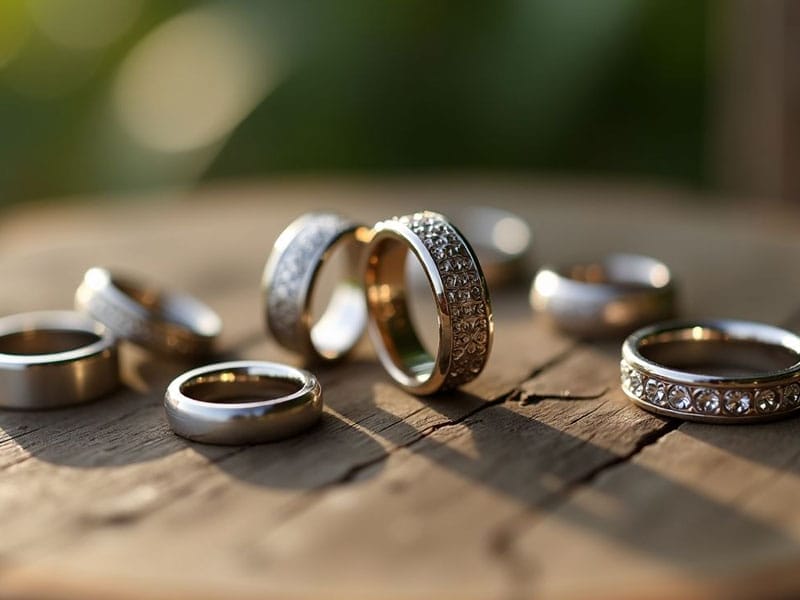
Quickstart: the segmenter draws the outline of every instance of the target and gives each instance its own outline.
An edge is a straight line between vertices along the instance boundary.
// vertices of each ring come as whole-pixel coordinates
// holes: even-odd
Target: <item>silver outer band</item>
[[[488,361],[493,337],[493,318],[489,293],[479,262],[469,244],[458,230],[443,215],[426,211],[381,222],[373,228],[366,254],[365,288],[369,310],[369,332],[381,363],[393,379],[409,392],[422,395],[457,387],[469,382],[480,374]],[[409,314],[405,276],[405,261],[410,253],[422,264],[434,297],[438,321],[438,344],[435,357],[430,355],[418,339]]]
[[[367,234],[366,227],[339,215],[331,213],[308,213],[295,220],[282,233],[276,241],[265,268],[262,283],[264,299],[264,316],[267,329],[280,345],[313,361],[328,361],[340,359],[348,353],[362,336],[366,325],[366,309],[359,270],[363,240]],[[348,272],[337,284],[327,308],[316,324],[312,322],[311,305],[318,277],[332,254],[341,244],[345,244],[343,251],[347,252]]]
[[[453,223],[457,223],[460,231],[468,239],[479,261],[485,278],[490,289],[497,288],[516,283],[524,279],[527,283],[532,237],[530,227],[522,218],[507,210],[486,206],[455,206],[446,212]]]
[[[323,404],[321,387],[315,376],[307,371],[282,364],[257,361],[235,361],[209,365],[186,372],[171,382],[166,391],[164,403],[168,422],[175,433],[190,440],[210,444],[231,445],[252,444],[281,440],[306,430],[319,420]],[[282,397],[272,398],[271,387],[275,382],[292,385],[298,389]],[[265,398],[256,400],[233,402],[245,398]],[[207,400],[195,396],[207,396]]]
[[[188,294],[151,288],[134,280],[119,277],[102,268],[94,267],[87,271],[75,297],[76,308],[108,326],[116,335],[149,349],[163,354],[191,358],[207,356],[214,353],[216,343],[222,328],[221,319],[211,308]]]
[[[530,302],[533,309],[551,320],[559,329],[576,336],[589,338],[623,336],[644,325],[674,317],[676,312],[675,287],[669,268],[658,260],[645,256],[630,254],[615,254],[596,264],[575,264],[563,268],[543,267],[534,278],[530,292]]]
[[[770,420],[796,413],[800,408],[800,337],[780,328],[753,322],[730,320],[707,320],[695,322],[673,321],[644,328],[627,337],[622,347],[621,377],[622,389],[634,403],[647,410],[659,414],[688,420],[718,423],[742,423]],[[754,363],[768,361],[773,368],[747,375],[718,375],[687,371],[686,363],[693,361],[701,364],[712,362],[723,364],[727,361],[740,370],[734,363],[746,362],[750,372]],[[646,357],[653,352],[675,356],[674,361],[682,366],[679,370]],[[751,354],[758,353],[762,360],[733,358],[738,346]],[[773,358],[776,353],[781,355],[780,363]],[[661,359],[664,364],[673,360]]]
[[[0,407],[4,408],[33,410],[63,407],[92,401],[116,389],[120,383],[116,339],[106,327],[79,313],[70,311],[45,311],[19,314],[0,318]]]

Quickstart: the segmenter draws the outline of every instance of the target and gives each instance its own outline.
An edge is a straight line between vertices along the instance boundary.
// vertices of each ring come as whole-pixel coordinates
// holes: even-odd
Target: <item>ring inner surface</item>
[[[563,270],[562,275],[572,280],[582,283],[611,285],[623,291],[637,292],[663,287],[669,282],[669,271],[662,265],[649,262],[632,260],[613,260],[606,263],[589,263],[573,265]]]
[[[311,310],[314,323],[310,333],[313,345],[321,355],[330,358],[335,358],[350,349],[358,340],[363,332],[367,317],[363,290],[355,275],[355,266],[358,262],[360,249],[353,237],[345,237],[334,244],[322,270],[314,285]]]
[[[433,373],[435,362],[434,358],[425,348],[416,333],[406,294],[406,272],[405,265],[409,252],[405,244],[397,240],[384,239],[379,242],[373,253],[371,265],[374,270],[374,281],[370,283],[368,294],[374,317],[385,346],[394,364],[408,376],[420,383],[427,381]]]
[[[797,363],[800,357],[797,353],[783,346],[757,341],[733,339],[722,337],[698,340],[686,339],[646,340],[639,348],[640,354],[646,359],[665,367],[693,374],[726,377],[755,377],[789,368]]]
[[[273,400],[291,395],[302,389],[302,385],[295,380],[228,371],[201,376],[185,382],[180,389],[181,393],[190,398],[203,402],[224,404],[255,403]]]
[[[72,330],[42,329],[12,333],[0,336],[0,353],[12,355],[42,355],[67,352],[93,344],[102,339],[99,335],[89,332]]]

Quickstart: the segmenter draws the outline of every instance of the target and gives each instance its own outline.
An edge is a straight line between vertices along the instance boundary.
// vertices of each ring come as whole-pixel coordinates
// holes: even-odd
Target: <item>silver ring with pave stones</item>
[[[372,237],[366,252],[365,286],[369,311],[369,331],[379,358],[389,375],[406,390],[420,396],[458,387],[471,381],[481,373],[488,361],[493,335],[493,318],[488,289],[481,267],[472,249],[461,233],[441,214],[427,211],[380,222],[372,229]],[[434,297],[438,324],[438,341],[436,351],[431,355],[420,342],[412,321],[405,278],[405,263],[409,254],[418,260],[424,271]]]
[[[776,419],[800,412],[800,337],[781,328],[753,322],[733,320],[705,320],[696,322],[672,321],[643,328],[628,337],[622,347],[621,377],[622,389],[635,404],[657,414],[689,420],[717,423],[744,423]]]

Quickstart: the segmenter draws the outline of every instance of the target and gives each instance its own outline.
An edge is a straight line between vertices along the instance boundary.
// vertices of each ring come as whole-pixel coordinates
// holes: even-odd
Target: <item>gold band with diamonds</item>
[[[412,393],[425,395],[460,386],[477,377],[485,367],[490,351],[493,332],[493,319],[488,289],[479,263],[473,251],[461,233],[441,214],[426,211],[412,215],[380,222],[373,228],[366,254],[365,286],[369,311],[369,331],[379,358],[390,376],[404,388]],[[420,341],[412,323],[408,302],[405,278],[405,262],[410,253],[420,262],[434,296],[438,323],[438,343],[435,353],[429,353]]]
[[[800,337],[781,328],[753,322],[733,320],[707,320],[695,322],[672,321],[640,329],[627,338],[622,347],[621,378],[623,390],[636,405],[657,414],[689,420],[718,423],[743,423],[776,419],[800,412]]]

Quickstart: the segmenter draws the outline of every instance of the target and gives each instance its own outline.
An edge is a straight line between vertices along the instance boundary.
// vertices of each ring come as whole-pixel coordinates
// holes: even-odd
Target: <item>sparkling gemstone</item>
[[[786,405],[793,407],[800,404],[800,385],[794,383],[787,386],[783,389],[783,399]]]
[[[627,379],[627,383],[628,391],[632,394],[638,398],[642,397],[644,390],[644,383],[641,374],[632,369]]]
[[[654,379],[648,379],[645,385],[644,392],[644,399],[649,403],[661,406],[666,405],[666,386],[664,383]]]
[[[696,408],[698,412],[708,414],[717,414],[720,409],[720,398],[718,393],[712,389],[702,388],[695,392],[694,399]]]
[[[776,390],[770,390],[763,390],[756,393],[756,406],[759,412],[765,413],[772,412],[778,409],[780,404],[780,399]]]
[[[689,391],[685,386],[674,385],[669,388],[669,391],[667,397],[668,404],[673,408],[677,410],[687,410],[691,405],[691,399]]]
[[[751,396],[749,392],[742,390],[729,390],[724,395],[724,407],[727,412],[734,415],[745,415],[749,410],[752,403]]]

